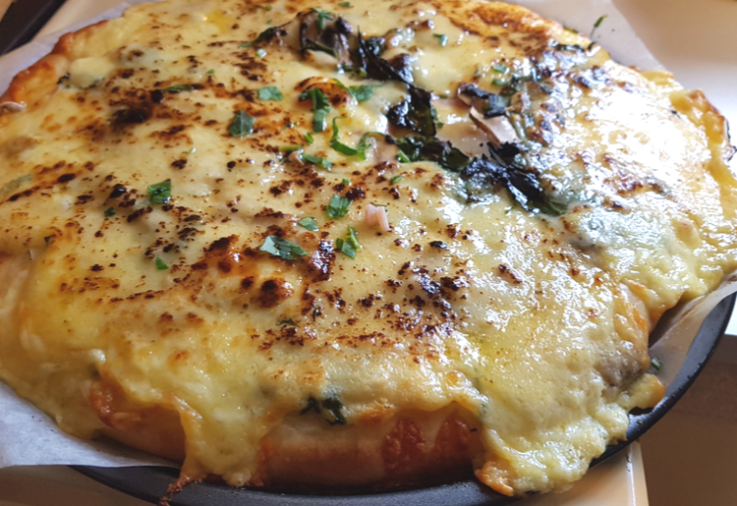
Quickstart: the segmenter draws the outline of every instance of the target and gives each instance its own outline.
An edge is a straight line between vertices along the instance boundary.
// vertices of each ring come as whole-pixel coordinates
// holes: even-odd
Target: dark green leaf
[[[174,94],[186,91],[192,91],[192,86],[188,84],[179,84],[175,85],[172,85],[162,90],[165,92],[172,93]]]
[[[350,199],[336,195],[334,195],[331,200],[326,209],[327,215],[331,218],[335,219],[339,219],[345,217],[352,202]]]
[[[333,164],[331,161],[326,158],[302,153],[301,159],[306,162],[318,165],[329,171]]]
[[[471,162],[470,158],[458,149],[453,147],[451,143],[446,141],[441,141],[436,138],[414,137],[407,137],[397,139],[396,142],[401,154],[405,155],[408,161],[432,161],[437,163],[444,168],[455,172],[459,172]]]
[[[327,421],[332,425],[339,424],[344,425],[348,422],[342,412],[343,406],[340,400],[335,396],[330,396],[321,401],[321,405],[322,409],[326,410],[332,416],[332,420]]]
[[[170,201],[171,195],[171,188],[172,188],[170,179],[159,183],[155,184],[148,187],[148,193],[151,204],[166,204]]]
[[[234,137],[243,137],[252,133],[255,122],[255,118],[251,116],[242,110],[237,110],[229,127],[230,134]]]
[[[280,101],[284,98],[278,87],[272,86],[267,86],[259,89],[258,94],[259,99],[262,100]]]
[[[268,236],[261,247],[259,249],[272,255],[283,259],[292,261],[296,259],[294,255],[301,257],[307,255],[307,253],[303,248],[277,236]]]
[[[166,270],[169,268],[167,264],[160,258],[156,256],[155,262],[156,268],[159,270]]]
[[[440,46],[445,47],[448,41],[448,36],[443,34],[433,34],[433,36],[439,39]]]
[[[437,132],[436,118],[437,118],[434,108],[431,103],[432,96],[429,92],[411,85],[409,88],[409,100],[405,100],[391,107],[387,113],[387,118],[390,123],[395,126],[410,129],[424,136],[430,137],[434,137]]]
[[[318,226],[314,217],[308,217],[301,219],[297,224],[308,230],[313,231],[317,231],[319,230]]]
[[[347,235],[345,239],[336,239],[336,248],[344,254],[352,259],[355,259],[357,251],[361,247],[357,240],[357,233],[352,227],[348,227]]]
[[[111,217],[116,215],[116,211],[115,208],[111,207],[104,211],[104,216],[107,217]]]

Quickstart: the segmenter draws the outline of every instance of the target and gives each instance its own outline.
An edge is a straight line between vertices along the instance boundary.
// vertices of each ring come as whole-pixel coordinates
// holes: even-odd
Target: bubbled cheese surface
[[[187,464],[243,486],[256,470],[259,441],[287,415],[302,411],[311,399],[338,398],[349,426],[378,401],[394,410],[436,410],[457,402],[480,420],[488,460],[481,477],[498,476],[516,492],[562,488],[580,476],[609,443],[624,437],[630,407],[621,394],[647,370],[647,327],[681,298],[702,295],[735,268],[735,183],[724,162],[730,150],[719,116],[698,93],[687,94],[664,73],[642,74],[611,62],[605,51],[563,28],[516,7],[480,2],[412,2],[351,0],[350,5],[281,0],[272,3],[174,0],[136,7],[79,39],[70,49],[68,71],[57,90],[0,119],[0,253],[14,261],[0,312],[0,378],[55,418],[64,430],[88,438],[103,426],[88,405],[89,386],[100,376],[113,379],[135,402],[177,410],[187,437]],[[472,189],[458,174],[426,161],[404,163],[384,154],[386,142],[376,137],[364,160],[330,148],[332,119],[338,117],[340,142],[355,147],[365,132],[390,132],[386,111],[407,95],[407,86],[398,81],[373,81],[339,69],[331,55],[308,51],[302,54],[283,39],[241,47],[269,27],[284,25],[311,6],[330,11],[367,36],[387,36],[386,57],[409,54],[416,86],[434,93],[441,137],[470,155],[482,153],[488,136],[469,119],[467,106],[453,98],[461,81],[495,93],[509,74],[547,66],[547,93],[528,94],[509,114],[526,149],[524,158],[564,209],[560,215],[526,211],[505,188]],[[363,103],[335,89],[325,132],[313,132],[312,103],[298,100],[305,79],[337,79],[346,86],[379,85]],[[267,238],[279,236],[307,252],[289,261],[260,250]],[[255,118],[252,134],[238,138],[228,130],[238,109]],[[386,206],[389,232],[366,223],[368,204]],[[305,153],[331,160],[330,170],[298,159],[282,148],[301,145]],[[336,239],[346,239],[351,226],[360,244],[354,260],[335,248]],[[344,218],[330,218],[325,210],[335,194],[352,200]],[[172,183],[169,203],[153,203],[148,188],[165,181]],[[263,100],[258,90],[277,86],[284,99]],[[311,232],[297,222],[313,216],[319,229]],[[160,91],[187,84],[183,91]]]

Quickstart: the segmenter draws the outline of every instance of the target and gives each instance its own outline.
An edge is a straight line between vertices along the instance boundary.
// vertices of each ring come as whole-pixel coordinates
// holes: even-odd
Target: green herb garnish
[[[230,134],[234,137],[243,137],[252,133],[255,122],[255,118],[251,116],[242,110],[237,110],[229,128]]]
[[[339,129],[337,125],[337,118],[333,118],[333,134],[329,143],[330,147],[336,151],[347,156],[357,156],[362,160],[366,160],[365,152],[369,145],[368,143],[369,133],[364,134],[361,138],[357,146],[353,148],[344,144],[339,141]]]
[[[111,217],[116,215],[116,211],[115,208],[111,207],[104,211],[104,215],[107,219],[107,217]]]
[[[372,96],[375,88],[380,87],[377,85],[360,85],[356,86],[351,86],[347,88],[351,94],[359,103],[369,100]]]
[[[497,86],[505,86],[508,84],[507,80],[499,78],[494,78],[492,81],[492,85]]]
[[[215,71],[214,69],[210,69],[206,74],[207,75],[214,75]]]
[[[311,133],[308,132],[303,135],[303,137],[308,144],[310,145],[314,144],[314,138]]]
[[[657,358],[653,357],[650,364],[655,370],[659,371],[662,369],[663,365],[661,361]]]
[[[172,85],[162,90],[165,92],[174,94],[186,91],[190,91],[193,89],[191,85],[187,84],[178,84],[176,85]]]
[[[399,182],[404,176],[404,174],[400,174],[400,175],[395,176],[390,179],[390,184],[394,185],[395,184]],[[406,155],[400,151],[400,152],[406,159]],[[407,158],[405,163],[409,162],[409,159]]]
[[[319,230],[318,226],[314,217],[307,217],[298,221],[298,225],[299,225],[308,230],[313,231],[317,231]]]
[[[239,49],[249,48],[258,43],[262,42],[266,39],[276,34],[276,28],[270,28],[262,32],[258,35],[257,38],[252,41],[244,43],[239,46]]]
[[[258,96],[260,100],[264,100],[279,101],[285,98],[278,88],[278,87],[273,86],[262,87],[258,92]]]
[[[350,8],[351,6],[350,2],[342,2],[338,4],[340,5],[339,6],[343,8]]]
[[[294,255],[301,257],[307,255],[307,253],[303,248],[277,236],[268,236],[259,250],[269,253],[272,255],[283,259],[292,261],[296,259]]]
[[[167,264],[160,258],[156,256],[155,262],[156,268],[159,270],[166,270],[169,268]]]
[[[148,193],[151,204],[166,204],[170,201],[171,197],[171,180],[167,180],[160,183],[155,184],[148,187]]]
[[[505,65],[501,63],[497,63],[492,66],[493,70],[499,73],[507,73],[509,68]]]
[[[260,48],[256,51],[256,55],[260,58],[261,58],[265,57],[267,53],[265,49],[261,48]]]
[[[321,31],[325,29],[328,20],[333,20],[335,15],[327,11],[315,8],[310,8],[310,11],[317,13],[318,17],[317,18],[317,26]]]
[[[317,165],[329,171],[333,164],[331,161],[324,157],[320,157],[303,153],[301,156],[302,161]]]
[[[273,7],[272,5],[260,5],[261,8],[267,11],[271,11]]]
[[[609,16],[605,14],[601,16],[600,16],[594,24],[591,32],[589,36],[589,38],[593,38],[593,36],[596,30],[600,27],[602,23],[602,22]]]
[[[327,215],[331,218],[335,219],[339,219],[345,217],[352,202],[350,199],[336,195],[334,195],[331,200],[326,209]]]
[[[343,178],[342,180],[342,184],[347,186],[351,186],[351,182],[347,178]]]
[[[440,46],[445,47],[448,41],[448,36],[443,34],[433,34],[433,36],[439,40],[439,42]]]
[[[340,238],[336,239],[336,248],[350,258],[355,259],[356,253],[360,246],[357,240],[357,232],[349,225],[347,235],[345,239]]]
[[[326,117],[330,110],[330,105],[326,97],[320,89],[316,88],[313,88],[300,94],[299,100],[305,100],[310,99],[312,102],[312,109],[314,114],[313,125],[313,131],[317,133],[325,131],[326,125]]]

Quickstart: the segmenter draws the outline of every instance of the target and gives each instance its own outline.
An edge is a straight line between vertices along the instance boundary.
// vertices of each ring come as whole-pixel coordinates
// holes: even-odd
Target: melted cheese
[[[647,327],[682,297],[703,295],[735,267],[734,179],[722,161],[729,154],[722,122],[698,95],[687,95],[665,74],[641,74],[611,62],[603,49],[550,50],[556,44],[588,44],[576,35],[516,7],[473,2],[352,1],[350,7],[321,3],[369,36],[389,34],[386,57],[409,53],[417,87],[452,97],[461,81],[498,93],[499,63],[521,76],[547,64],[551,94],[522,96],[509,115],[526,148],[524,157],[568,211],[559,217],[525,211],[504,188],[494,187],[469,200],[468,183],[433,162],[402,163],[386,157],[381,139],[364,160],[330,149],[331,131],[313,133],[311,103],[297,100],[305,80],[318,77],[358,86],[367,81],[339,71],[333,58],[321,53],[300,53],[279,41],[241,48],[267,27],[285,24],[311,3],[277,0],[271,10],[239,1],[175,0],[132,8],[73,47],[69,72],[56,91],[22,113],[0,115],[0,249],[17,275],[5,291],[0,324],[0,378],[54,417],[63,429],[88,438],[103,426],[88,403],[90,385],[101,376],[119,384],[129,398],[143,406],[162,406],[178,412],[187,438],[187,469],[221,475],[232,485],[248,484],[256,468],[259,441],[285,417],[302,411],[310,399],[338,398],[349,426],[378,400],[395,410],[435,411],[457,402],[480,420],[487,457],[479,477],[503,491],[559,490],[580,477],[608,443],[624,437],[632,404],[627,389],[647,368]],[[408,93],[402,82],[368,82],[379,86],[368,101],[332,101],[328,125],[337,117],[341,142],[354,147],[365,132],[389,132],[386,111]],[[441,136],[473,156],[488,140],[460,102],[437,100]],[[282,236],[308,253],[290,262],[259,250],[267,236]],[[256,118],[253,134],[237,139],[227,130],[237,109]],[[329,171],[286,155],[279,148],[295,145],[334,164]],[[385,205],[391,230],[383,233],[363,219],[368,204]],[[353,260],[332,247],[352,226],[361,246]],[[334,194],[353,198],[345,218],[329,218],[325,210]],[[149,186],[171,180],[171,202],[151,203]],[[285,97],[278,101],[259,100],[258,89],[276,85]],[[152,99],[152,92],[183,83],[194,88]],[[320,230],[310,232],[297,223],[313,216]],[[658,391],[651,377],[636,388]]]

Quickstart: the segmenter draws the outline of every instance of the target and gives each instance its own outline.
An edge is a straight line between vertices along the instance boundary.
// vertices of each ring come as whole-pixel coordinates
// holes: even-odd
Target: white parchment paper
[[[8,386],[0,384],[0,468],[16,465],[50,465],[55,464],[115,467],[142,465],[173,465],[165,461],[114,443],[83,441],[62,432],[52,420],[25,401],[17,397]],[[635,65],[643,69],[657,69],[662,68],[610,0],[518,0],[517,3],[559,22],[584,34],[590,34],[595,23],[602,15],[606,17],[594,34],[593,39],[607,49],[615,60],[627,65]],[[13,76],[33,63],[49,52],[62,33],[57,33],[39,39],[0,58],[0,92],[5,90]],[[120,16],[125,9],[144,0],[128,0],[101,15],[74,24],[65,29],[64,33],[76,30],[103,19],[110,19]]]

